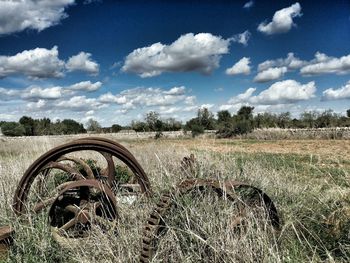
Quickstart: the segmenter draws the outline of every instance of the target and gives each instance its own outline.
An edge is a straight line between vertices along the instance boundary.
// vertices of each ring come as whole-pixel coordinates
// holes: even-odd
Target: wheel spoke
[[[113,182],[114,182],[116,174],[115,171],[115,165],[113,160],[113,156],[111,154],[103,152],[100,152],[107,162],[107,167],[101,171],[102,176],[107,177],[108,182],[111,186]]]
[[[80,158],[71,157],[65,156],[61,156],[57,161],[57,162],[66,161],[66,160],[71,161],[77,164],[81,165],[85,172],[86,172],[88,180],[89,179],[94,179],[94,175],[92,170],[90,166],[84,161]]]
[[[66,231],[71,228],[75,226],[76,222],[77,221],[75,217],[74,218],[70,220],[65,224],[58,229],[61,231],[63,230]]]
[[[82,180],[86,178],[79,172],[79,171],[72,167],[66,164],[61,163],[57,162],[51,162],[43,168],[43,170],[50,169],[58,169],[66,172],[70,174],[71,177],[75,180]]]

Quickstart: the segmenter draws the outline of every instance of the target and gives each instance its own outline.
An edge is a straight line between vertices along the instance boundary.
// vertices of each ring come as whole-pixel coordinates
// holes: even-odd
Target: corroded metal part
[[[79,140],[64,144],[53,149],[44,154],[35,161],[27,170],[24,174],[16,190],[13,203],[13,208],[16,214],[20,215],[25,213],[25,206],[30,189],[33,182],[40,172],[49,165],[56,162],[60,157],[73,152],[86,150],[90,150],[98,152],[103,152],[111,155],[119,159],[127,165],[134,174],[137,179],[137,182],[140,186],[141,190],[146,196],[150,196],[152,194],[149,180],[141,166],[131,154],[118,145],[103,141],[84,139]]]
[[[143,230],[142,246],[140,256],[140,262],[144,263],[151,262],[153,256],[157,248],[160,234],[165,228],[165,224],[164,219],[172,206],[176,205],[175,200],[176,196],[183,195],[195,189],[211,188],[214,191],[220,196],[224,196],[231,201],[237,200],[238,197],[236,193],[237,189],[241,187],[252,189],[252,190],[257,192],[261,197],[264,206],[268,212],[268,217],[273,227],[277,229],[279,226],[279,219],[276,208],[271,199],[259,189],[244,183],[233,181],[228,181],[220,182],[215,180],[193,179],[191,180],[185,180],[178,185],[175,191],[163,194],[148,218]],[[241,223],[243,214],[234,218],[233,217],[232,225],[234,226]]]
[[[9,226],[3,226],[5,227],[0,227],[0,260],[5,259],[7,258],[9,248],[13,241],[14,230]]]
[[[83,160],[82,159],[68,156],[61,156],[57,161],[57,162],[66,161],[71,161],[77,164],[81,165],[81,166],[85,172],[87,176],[86,178],[89,179],[94,179],[94,175],[92,170],[88,164]]]
[[[68,165],[61,163],[52,161],[48,164],[41,170],[44,170],[59,169],[66,172],[71,175],[74,180],[82,180],[86,178],[79,172],[79,171],[72,167]]]
[[[101,171],[101,175],[107,178],[107,181],[110,186],[112,186],[114,181],[115,181],[116,172],[115,169],[115,165],[113,160],[113,156],[111,154],[103,152],[100,152],[107,162],[107,166],[105,169]]]
[[[67,238],[61,235],[78,224],[86,225],[95,223],[93,218],[99,217],[103,217],[103,213],[98,215],[98,209],[104,209],[109,212],[106,220],[111,221],[118,219],[117,206],[117,201],[111,189],[106,184],[94,179],[88,179],[86,180],[82,180],[69,183],[60,193],[53,203],[49,211],[49,215],[54,237],[59,243],[67,243]],[[58,220],[57,219],[56,209],[58,206],[61,210],[63,205],[64,210],[71,213],[72,216],[64,221],[61,225],[57,225]],[[82,194],[79,197],[79,203],[69,203],[70,198],[65,200],[64,197],[66,193],[70,193],[72,189],[78,190]],[[92,198],[91,194],[94,192],[90,189],[95,189],[101,194],[100,201]],[[79,237],[84,237],[83,233],[79,233]],[[62,236],[60,238],[56,235]]]

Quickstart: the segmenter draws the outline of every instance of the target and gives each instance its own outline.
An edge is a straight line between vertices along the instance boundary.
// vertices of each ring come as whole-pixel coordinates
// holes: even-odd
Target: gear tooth
[[[149,218],[147,221],[149,222],[147,223],[153,226],[157,226],[159,223],[159,218]]]

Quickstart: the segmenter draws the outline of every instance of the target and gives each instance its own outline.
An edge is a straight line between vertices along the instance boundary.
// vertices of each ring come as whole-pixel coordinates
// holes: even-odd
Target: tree
[[[218,120],[219,125],[221,123],[226,123],[231,121],[231,115],[229,111],[227,110],[224,110],[217,112]]]
[[[70,119],[64,119],[61,123],[62,127],[61,130],[62,130],[64,134],[71,134],[86,133],[86,131],[82,124],[79,123],[74,120]]]
[[[145,117],[145,122],[147,123],[149,130],[154,131],[158,130],[156,126],[157,124],[159,128],[160,114],[154,111],[151,111],[147,113]],[[158,121],[158,125],[157,123]]]
[[[246,120],[254,118],[253,117],[253,113],[254,107],[247,106],[243,106],[238,110],[237,114],[240,118],[241,119],[246,119]]]
[[[198,121],[201,126],[205,129],[207,130],[211,130],[215,129],[215,122],[214,115],[206,108],[202,108],[198,110],[197,115]]]
[[[279,114],[277,118],[277,123],[278,127],[283,128],[283,129],[288,127],[290,122],[291,122],[291,116],[290,112],[284,112],[280,114]]]
[[[19,123],[22,124],[25,130],[25,134],[26,136],[30,136],[34,135],[35,122],[33,118],[26,116],[24,116],[20,118]]]
[[[25,135],[25,129],[23,125],[19,123],[15,122],[6,122],[1,125],[1,127],[2,133],[6,136],[21,136]]]
[[[113,124],[111,127],[111,131],[112,133],[116,133],[122,130],[123,128],[121,125],[117,124]]]
[[[87,121],[86,126],[88,131],[92,132],[97,133],[101,132],[102,128],[100,124],[99,125],[98,121],[95,120],[91,118]]]
[[[350,118],[350,109],[349,109],[345,112],[347,113],[347,117]]]

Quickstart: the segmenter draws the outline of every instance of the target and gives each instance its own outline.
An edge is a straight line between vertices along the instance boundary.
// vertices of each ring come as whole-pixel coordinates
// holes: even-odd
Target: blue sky
[[[199,107],[207,107],[214,112],[225,109],[235,113],[242,105],[254,105],[256,113],[265,111],[274,112],[290,111],[296,118],[302,111],[333,109],[343,115],[350,105],[350,1],[180,1],[115,1],[33,0],[11,1],[0,0],[0,120],[17,120],[25,114],[36,118],[49,117],[53,119],[72,118],[83,123],[92,117],[105,126],[115,123],[126,124],[135,119],[141,119],[150,110],[159,111],[164,118],[173,117],[185,121],[194,116]]]

